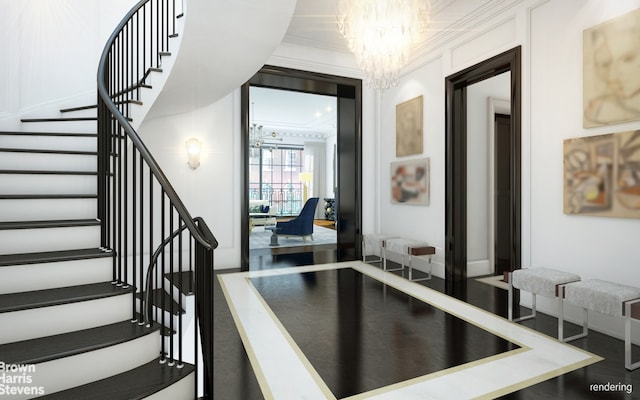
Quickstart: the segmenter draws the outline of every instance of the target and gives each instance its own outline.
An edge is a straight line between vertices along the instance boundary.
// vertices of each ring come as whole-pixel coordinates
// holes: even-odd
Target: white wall
[[[444,82],[442,64],[442,58],[438,57],[405,76],[396,88],[383,92],[380,109],[380,131],[378,141],[379,155],[378,192],[380,207],[380,231],[388,234],[399,235],[420,240],[426,240],[438,249],[434,259],[434,275],[444,277],[443,259],[444,251],[444,209],[445,172],[444,155],[445,148],[444,133]],[[424,157],[430,158],[430,201],[428,206],[391,204],[390,163],[398,160],[415,159]],[[423,94],[423,108],[424,133],[422,154],[406,157],[397,158],[395,136],[396,122],[395,115],[396,105]]]
[[[591,217],[563,214],[563,143],[565,139],[623,131],[640,128],[640,122],[635,122],[588,129],[582,128],[582,30],[640,6],[640,1],[622,1],[613,3],[602,1],[574,1],[550,1],[532,12],[531,57],[531,178],[532,182],[531,201],[532,207],[531,229],[532,265],[556,267],[579,273],[586,277],[598,277],[640,286],[640,273],[636,270],[640,256],[640,249],[635,238],[640,230],[640,220]]]
[[[640,248],[637,244],[640,220],[580,216],[563,214],[563,143],[564,139],[640,129],[640,121],[587,129],[582,128],[582,31],[587,28],[640,7],[640,1],[597,1],[564,0],[547,2],[531,12],[530,75],[530,132],[531,212],[529,217],[531,238],[527,245],[531,250],[530,265],[556,268],[580,274],[584,278],[597,278],[640,287],[639,259]],[[618,330],[621,323],[596,315],[593,324],[606,331]]]
[[[637,270],[640,248],[635,243],[640,227],[640,220],[563,215],[563,139],[602,134],[640,128],[640,121],[590,129],[582,129],[582,30],[640,7],[639,0],[624,0],[613,2],[601,0],[560,0],[538,1],[524,1],[514,9],[503,13],[481,24],[461,37],[446,44],[412,65],[397,87],[384,93],[381,102],[380,156],[379,195],[381,203],[380,221],[383,231],[413,236],[432,242],[437,248],[441,261],[444,241],[444,77],[518,45],[522,45],[522,185],[522,267],[550,267],[580,274],[584,278],[599,278],[640,287],[640,274]],[[424,156],[431,157],[431,205],[423,208],[390,205],[388,164],[395,159],[394,133],[395,105],[420,94],[425,95],[425,141]],[[622,323],[600,315],[591,318],[592,327],[618,336],[622,335]],[[538,305],[547,312],[555,314],[555,302],[541,300]],[[571,319],[580,320],[580,312],[569,307],[567,312]],[[523,295],[523,304],[529,304],[530,299]]]
[[[215,254],[215,268],[240,268],[240,214],[241,184],[242,178],[240,172],[241,147],[240,138],[240,94],[238,89],[212,105],[183,114],[147,119],[140,127],[139,132],[145,143],[165,173],[193,217],[200,216],[204,219],[220,244]],[[185,141],[192,137],[197,137],[203,144],[200,167],[193,171],[187,164]]]
[[[33,0],[29,1],[1,1],[0,6],[0,33],[4,39],[0,43],[0,87],[0,129],[20,130],[25,128],[19,122],[20,116],[36,116],[55,115],[61,106],[72,106],[94,104],[96,100],[96,79],[98,60],[107,39],[119,21],[137,1],[131,0],[104,1],[94,0]]]

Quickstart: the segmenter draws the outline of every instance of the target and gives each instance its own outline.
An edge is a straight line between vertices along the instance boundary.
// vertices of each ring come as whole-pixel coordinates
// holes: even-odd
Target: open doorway
[[[348,261],[360,258],[362,165],[361,144],[362,84],[360,80],[270,66],[265,66],[241,88],[241,97],[243,166],[242,207],[249,212],[241,214],[241,224],[242,270],[250,270],[250,243],[249,232],[252,227],[249,210],[251,203],[250,187],[254,189],[253,196],[265,201],[265,196],[275,208],[276,217],[293,218],[300,207],[304,210],[305,198],[318,197],[318,204],[315,209],[316,219],[328,221],[335,230],[334,254],[332,261]],[[269,129],[256,118],[252,119],[252,90],[256,90],[253,95],[262,90],[274,90],[281,94],[296,95],[311,94],[325,99],[331,97],[333,105],[323,105],[325,111],[331,106],[335,124],[335,141],[332,146],[327,146],[326,141],[320,146],[314,146],[310,141],[284,146],[284,134],[276,129]],[[285,177],[284,188],[274,199],[272,189],[266,179],[259,180],[259,175],[265,172],[264,167],[276,157],[290,157],[278,166],[281,170],[288,169],[289,176]],[[250,143],[250,138],[264,138],[259,146]],[[311,257],[306,264],[322,262]],[[319,161],[324,154],[324,167]],[[257,151],[257,147],[271,147]],[[316,171],[310,177],[306,173]],[[314,157],[305,158],[313,152]],[[262,126],[261,133],[255,133]],[[294,166],[293,159],[299,159]],[[251,171],[252,165],[257,166]]]
[[[255,86],[249,86],[250,113],[248,170],[249,174],[248,194],[249,200],[249,246],[250,256],[257,254],[271,254],[272,250],[288,248],[289,253],[306,251],[311,245],[315,248],[321,245],[324,250],[336,249],[337,237],[333,205],[335,201],[335,153],[337,141],[337,122],[336,97],[332,96]],[[289,230],[292,235],[273,235],[273,228],[292,221],[304,224]]]

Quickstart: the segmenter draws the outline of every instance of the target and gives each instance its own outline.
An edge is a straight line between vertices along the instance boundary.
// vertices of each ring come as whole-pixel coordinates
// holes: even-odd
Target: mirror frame
[[[512,270],[521,267],[521,140],[521,45],[449,76],[445,78],[445,198],[445,292],[451,296],[464,299],[466,295],[467,265],[467,140],[467,87],[473,84],[506,72],[511,72],[510,89],[511,115],[511,131],[514,136],[511,147],[512,157],[512,165],[510,176],[512,185],[511,212],[513,216],[511,226],[513,241],[511,249]]]

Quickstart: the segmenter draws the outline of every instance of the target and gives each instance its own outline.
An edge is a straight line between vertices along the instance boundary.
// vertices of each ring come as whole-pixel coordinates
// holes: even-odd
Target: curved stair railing
[[[183,339],[185,328],[183,321],[183,294],[195,293],[194,364],[198,369],[198,330],[200,334],[204,375],[203,390],[205,398],[211,398],[213,382],[213,252],[218,243],[202,218],[193,218],[145,145],[130,123],[130,109],[133,104],[139,104],[141,90],[150,87],[149,76],[155,72],[161,72],[162,58],[170,56],[169,45],[172,37],[177,36],[175,20],[183,16],[180,0],[142,0],[124,17],[108,40],[101,57],[98,70],[98,213],[101,224],[101,246],[113,250],[113,283],[124,287],[133,286],[136,292],[132,306],[132,322],[145,324],[144,316],[161,325],[166,340],[162,340],[161,360],[180,369],[186,362],[183,355]],[[195,397],[198,393],[197,370]]]

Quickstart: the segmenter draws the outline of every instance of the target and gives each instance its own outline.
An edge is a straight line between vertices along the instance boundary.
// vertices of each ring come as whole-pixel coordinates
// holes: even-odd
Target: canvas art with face
[[[583,104],[584,109],[583,124],[584,128],[640,119],[640,9],[585,30],[583,36],[583,59],[584,63]]]

